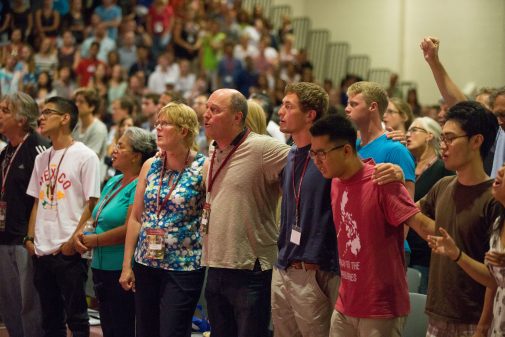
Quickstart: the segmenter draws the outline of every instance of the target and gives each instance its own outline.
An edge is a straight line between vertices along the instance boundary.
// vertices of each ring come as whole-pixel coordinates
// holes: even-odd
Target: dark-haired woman
[[[156,144],[154,136],[147,131],[136,127],[132,127],[127,129],[118,141],[112,155],[112,166],[121,173],[111,178],[104,187],[99,201],[91,214],[91,218],[96,226],[96,234],[83,235],[81,232],[74,237],[74,244],[81,253],[88,250],[93,250],[92,268],[95,294],[99,302],[99,310],[104,337],[135,337],[135,314],[133,293],[123,290],[118,281],[121,274],[124,250],[124,243],[126,232],[126,223],[132,208],[139,173],[144,162],[156,153]]]

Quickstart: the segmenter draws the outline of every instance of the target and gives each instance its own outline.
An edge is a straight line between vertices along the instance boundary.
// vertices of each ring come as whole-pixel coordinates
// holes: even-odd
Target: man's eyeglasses
[[[471,137],[468,135],[461,135],[457,136],[449,134],[444,135],[443,133],[440,137],[440,141],[442,144],[442,142],[446,144],[447,146],[451,145],[454,140],[460,138],[467,137]]]
[[[40,114],[43,116],[47,117],[54,114],[62,115],[66,114],[56,110],[47,108],[47,109],[42,110]]]
[[[323,161],[327,159],[327,154],[332,151],[339,149],[348,144],[346,143],[339,145],[334,147],[330,149],[325,151],[323,150],[314,151],[312,150],[309,151],[309,155],[313,160],[317,158],[318,160]]]

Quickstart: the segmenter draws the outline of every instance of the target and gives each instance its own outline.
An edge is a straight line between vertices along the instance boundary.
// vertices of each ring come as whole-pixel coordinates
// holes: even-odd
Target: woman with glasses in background
[[[105,184],[100,199],[97,203],[90,217],[96,227],[96,233],[85,235],[81,232],[74,236],[74,245],[80,253],[93,249],[92,269],[95,294],[99,302],[99,308],[102,331],[105,337],[135,337],[135,311],[133,294],[122,289],[118,281],[121,273],[124,251],[124,244],[126,232],[126,222],[131,212],[139,174],[143,164],[146,160],[155,155],[157,149],[154,135],[149,132],[137,127],[129,127],[119,139],[112,154],[112,166],[121,173],[113,177]]]
[[[414,200],[416,202],[426,195],[433,185],[444,176],[455,174],[445,169],[443,161],[440,157],[441,127],[436,121],[428,117],[421,117],[414,120],[407,131],[406,135],[407,147],[415,159],[416,165],[415,173],[416,177]],[[426,294],[428,285],[428,279],[431,251],[426,242],[411,229],[407,235],[407,240],[412,251],[409,266],[421,272],[421,283],[419,289],[419,293]]]
[[[200,264],[202,249],[199,228],[205,199],[204,174],[205,156],[192,150],[199,127],[196,112],[187,106],[179,103],[170,103],[160,110],[156,124],[157,144],[161,152],[161,156],[149,160],[145,163],[139,176],[139,181],[131,216],[128,223],[123,266],[120,282],[124,290],[135,290],[137,337],[190,337],[192,317],[200,295],[204,279],[204,269]]]

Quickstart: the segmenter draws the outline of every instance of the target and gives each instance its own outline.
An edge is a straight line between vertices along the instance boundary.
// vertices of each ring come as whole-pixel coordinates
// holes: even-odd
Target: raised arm
[[[423,56],[430,67],[440,92],[445,101],[450,107],[461,101],[466,101],[467,99],[463,93],[449,76],[439,58],[438,54],[440,42],[438,38],[428,36],[421,41],[420,46],[423,52]]]

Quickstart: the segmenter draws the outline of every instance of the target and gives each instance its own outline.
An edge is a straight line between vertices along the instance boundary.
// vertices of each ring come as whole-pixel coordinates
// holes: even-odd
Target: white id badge
[[[295,245],[300,245],[301,236],[301,232],[300,229],[294,228],[293,228],[291,232],[290,241],[292,243],[297,244]]]
[[[208,229],[210,217],[210,213],[211,209],[210,204],[206,202],[204,205],[202,213],[202,217],[200,231],[202,235],[208,234]]]
[[[0,232],[1,232],[5,231],[6,223],[6,216],[7,206],[7,202],[3,201],[0,201]]]

